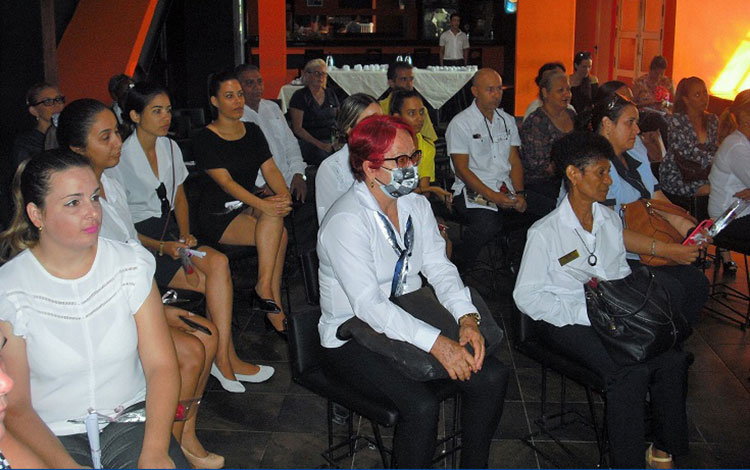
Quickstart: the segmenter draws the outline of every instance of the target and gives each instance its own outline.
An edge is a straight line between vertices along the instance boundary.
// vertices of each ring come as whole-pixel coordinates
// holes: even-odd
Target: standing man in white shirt
[[[462,66],[468,64],[468,54],[470,45],[466,34],[460,30],[461,19],[459,13],[453,13],[450,17],[450,29],[442,33],[439,40],[440,50],[440,65],[453,66]]]
[[[462,238],[462,243],[455,252],[456,261],[464,267],[473,261],[480,249],[502,229],[503,213],[509,211],[524,212],[527,206],[524,189],[523,172],[519,152],[521,143],[514,117],[499,108],[502,97],[502,79],[497,72],[489,68],[483,68],[478,71],[472,80],[471,91],[475,98],[471,105],[452,119],[446,131],[447,148],[456,177],[452,188],[454,195],[454,209],[469,222]]]
[[[274,161],[281,172],[294,200],[299,201],[295,206],[293,216],[294,227],[297,243],[306,249],[314,249],[316,224],[310,218],[314,219],[314,185],[308,186],[306,174],[307,165],[303,160],[298,141],[291,130],[279,106],[271,100],[262,99],[264,88],[262,76],[257,66],[250,64],[243,64],[234,69],[244,92],[245,103],[242,121],[254,123],[260,127],[267,141]],[[259,170],[255,184],[260,190],[260,198],[273,195]]]

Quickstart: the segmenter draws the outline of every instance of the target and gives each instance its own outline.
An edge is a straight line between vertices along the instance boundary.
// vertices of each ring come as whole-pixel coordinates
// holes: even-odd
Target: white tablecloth
[[[304,85],[286,84],[280,89],[279,93],[278,98],[280,102],[280,106],[282,113],[286,114],[288,109],[288,105],[294,92],[304,87],[302,86]]]
[[[473,76],[475,72],[470,70],[460,70],[438,71],[415,68],[415,88],[427,101],[434,109],[439,109],[465,85]],[[349,95],[356,93],[366,93],[376,98],[380,97],[388,88],[387,75],[385,70],[371,71],[362,71],[335,69],[328,69],[329,78],[333,80]],[[278,97],[281,102],[281,110],[286,113],[292,94],[303,86],[288,84],[282,87]]]

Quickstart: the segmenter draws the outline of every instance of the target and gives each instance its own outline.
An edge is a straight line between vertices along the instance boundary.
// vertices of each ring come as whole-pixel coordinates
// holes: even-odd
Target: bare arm
[[[288,214],[291,210],[291,204],[289,200],[284,201],[284,196],[277,195],[264,199],[260,199],[234,180],[228,170],[224,168],[217,168],[215,169],[206,170],[207,174],[228,194],[251,207],[255,208],[269,216],[278,217],[282,217]],[[284,194],[288,195],[288,191]]]
[[[290,197],[289,189],[286,185],[283,175],[271,157],[262,164],[260,169],[267,184],[276,195],[285,195]]]
[[[509,159],[511,166],[510,177],[513,187],[517,193],[516,198],[515,209],[519,212],[525,212],[527,205],[524,195],[519,193],[524,190],[523,167],[520,158],[519,148],[516,146],[511,146],[509,155]]]
[[[178,227],[180,236],[182,239],[186,239],[190,233],[189,207],[185,191],[182,184],[178,186],[175,196],[174,207],[174,212]]]
[[[440,64],[441,66],[444,65],[444,60],[445,46],[440,45]]]
[[[679,264],[686,265],[692,263],[699,255],[699,245],[686,246],[676,243],[668,243],[656,240],[646,235],[624,228],[623,233],[624,242],[626,249],[630,252],[642,255],[650,255],[653,244],[653,252],[655,256],[663,257],[671,260]]]
[[[324,143],[314,137],[302,126],[304,111],[294,108],[289,108],[289,113],[292,125],[292,130],[297,137],[319,148],[328,152],[332,151],[332,145]]]
[[[173,468],[174,464],[168,455],[169,444],[171,437],[171,430],[176,410],[180,384],[179,370],[174,346],[167,325],[160,296],[156,284],[152,283],[151,292],[134,316],[138,334],[138,349],[146,380],[147,391],[146,398],[146,413],[147,417],[143,445],[138,463],[140,468]]]
[[[0,322],[0,329],[7,339],[7,343],[2,349],[0,356],[5,362],[8,375],[14,380],[14,386],[7,396],[8,405],[6,410],[5,425],[19,441],[45,462],[49,468],[80,468],[49,428],[38,415],[32,407],[30,391],[29,368],[26,351],[26,343],[22,338],[13,335],[12,326],[5,322]]]
[[[684,236],[687,236],[689,231],[697,224],[688,219],[674,214],[658,211],[678,232]],[[652,198],[665,202],[672,203],[661,190],[653,192]]]

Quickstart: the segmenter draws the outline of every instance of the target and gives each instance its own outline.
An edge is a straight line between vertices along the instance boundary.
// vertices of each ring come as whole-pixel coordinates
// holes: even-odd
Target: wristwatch
[[[481,318],[479,314],[477,313],[468,313],[466,314],[461,316],[458,320],[459,325],[460,325],[462,320],[467,317],[473,318],[477,326],[479,326],[481,322]]]

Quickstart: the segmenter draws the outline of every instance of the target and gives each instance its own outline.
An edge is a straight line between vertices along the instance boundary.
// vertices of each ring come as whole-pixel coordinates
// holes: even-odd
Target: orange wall
[[[107,89],[108,80],[113,75],[120,73],[132,74],[138,61],[158,0],[132,0],[124,1],[80,0],[73,17],[65,31],[57,51],[58,56],[60,88],[70,100],[86,97],[96,98],[106,103],[111,101]]]
[[[706,2],[705,0],[678,0],[676,5],[673,68],[673,79],[676,85],[680,79],[695,75],[705,80],[709,89],[733,54],[750,31],[750,3],[746,0],[726,0]],[[750,59],[744,63],[750,67]]]
[[[277,97],[280,89],[287,81],[286,16],[285,2],[265,0],[258,2],[258,11],[259,43],[258,51],[259,57],[259,66],[262,72],[265,86],[264,93],[266,99],[273,99]]]
[[[573,67],[572,61],[574,52],[576,13],[576,0],[525,0],[518,2],[517,19],[515,90],[515,115],[522,115],[529,103],[538,96],[538,89],[534,81],[539,68],[543,63],[551,61],[562,61],[570,72]]]

